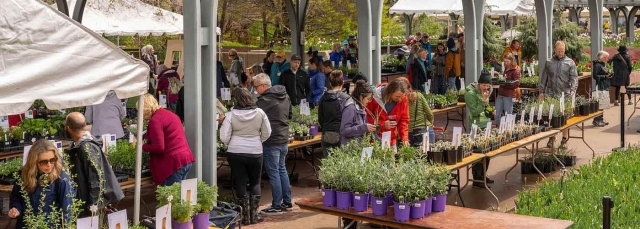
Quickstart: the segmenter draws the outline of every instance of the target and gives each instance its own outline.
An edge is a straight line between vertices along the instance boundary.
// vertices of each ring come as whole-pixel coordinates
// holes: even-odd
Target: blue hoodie
[[[285,59],[283,64],[282,64],[275,62],[272,64],[271,69],[269,75],[270,76],[272,85],[278,85],[280,77],[279,74],[290,68],[290,62],[286,60]]]
[[[320,100],[324,92],[325,88],[325,76],[323,73],[316,69],[317,70],[310,70],[309,73],[312,95],[310,99],[311,104],[312,103],[318,103]]]

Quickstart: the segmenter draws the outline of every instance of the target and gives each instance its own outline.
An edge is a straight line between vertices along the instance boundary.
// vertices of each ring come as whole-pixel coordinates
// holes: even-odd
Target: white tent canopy
[[[38,0],[10,0],[0,2],[0,14],[4,20],[0,20],[0,115],[24,113],[36,99],[43,99],[49,109],[59,109],[97,104],[102,103],[109,90],[114,90],[120,99],[146,94],[149,68],[144,62],[133,58],[112,44],[55,9]],[[135,214],[139,213],[140,191],[141,145],[142,138],[141,134],[138,138],[136,166]],[[142,112],[139,112],[138,121],[142,123]],[[142,125],[138,125],[138,132],[142,132]]]
[[[0,1],[0,13],[4,20],[0,20],[0,77],[0,115],[24,113],[36,99],[42,99],[50,109],[57,109],[98,104],[103,101],[109,90],[114,90],[120,98],[127,98],[143,94],[147,91],[149,67],[143,62],[131,57],[106,40],[57,11],[47,6],[42,6],[31,1]]]
[[[390,13],[419,14],[425,13],[426,14],[446,14],[451,13],[458,14],[462,14],[463,9],[462,0],[400,0],[390,8]],[[487,0],[485,4],[485,14],[494,15],[524,15],[533,13],[534,4],[533,0]]]

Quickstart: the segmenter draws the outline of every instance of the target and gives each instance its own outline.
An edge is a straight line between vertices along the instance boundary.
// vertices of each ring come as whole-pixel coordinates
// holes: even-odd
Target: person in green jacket
[[[484,128],[491,119],[495,112],[487,114],[487,108],[489,104],[489,98],[491,94],[491,75],[484,69],[477,82],[473,83],[466,87],[465,100],[467,109],[468,123],[469,129],[475,123],[480,128]],[[483,188],[490,188],[489,185],[485,186],[484,180],[486,177],[486,183],[494,183],[494,181],[488,178],[485,173],[482,163],[477,163],[472,166],[473,184],[474,187]],[[487,157],[486,161],[487,171],[489,164],[489,160]]]
[[[435,139],[435,134],[433,128],[434,116],[424,95],[419,91],[415,91],[410,89],[406,94],[409,102],[409,113],[410,117],[409,126],[409,138],[411,146],[418,146],[422,145],[422,134],[427,133],[429,134],[429,142],[433,143]],[[405,77],[400,77],[407,85],[411,85],[410,84],[409,80]]]
[[[268,72],[272,83],[272,85],[278,85],[280,76],[281,73],[286,70],[290,68],[290,62],[287,61],[285,57],[285,52],[281,50],[277,52],[276,57],[276,62],[273,64],[271,66],[270,72]]]
[[[476,124],[480,128],[486,127],[487,122],[491,121],[492,114],[487,114],[486,109],[489,104],[489,99],[491,92],[491,77],[489,73],[484,70],[479,77],[478,82],[470,84],[466,87],[465,98],[466,105],[467,109],[468,123],[468,127],[472,127],[472,124]]]

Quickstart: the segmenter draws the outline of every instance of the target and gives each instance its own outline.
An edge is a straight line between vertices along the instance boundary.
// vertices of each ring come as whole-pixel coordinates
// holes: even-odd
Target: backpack
[[[330,144],[336,144],[340,142],[340,138],[339,129],[340,124],[338,120],[337,126],[337,130],[327,130],[328,125],[326,125],[329,118],[342,117],[343,105],[350,96],[342,91],[339,91],[335,93],[325,93],[321,99],[320,104],[323,106],[321,111],[325,117],[324,123],[320,123],[323,129],[323,141]],[[336,123],[332,123],[332,127],[334,127]],[[323,112],[329,112],[328,114]]]

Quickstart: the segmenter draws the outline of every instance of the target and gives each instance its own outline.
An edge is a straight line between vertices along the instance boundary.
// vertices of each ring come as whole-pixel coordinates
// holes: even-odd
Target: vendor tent
[[[111,90],[115,91],[119,98],[126,98],[143,95],[147,92],[149,68],[144,62],[133,58],[106,40],[55,9],[38,0],[10,0],[0,2],[0,54],[0,115],[4,115],[24,113],[36,99],[42,99],[50,110],[91,105],[102,103],[107,94]],[[136,164],[136,199],[135,212],[139,213],[141,153],[141,145],[138,143]],[[142,112],[139,112],[138,121],[142,123]],[[138,132],[142,132],[142,125],[138,125]],[[142,142],[141,136],[138,136],[138,142]]]
[[[82,24],[93,31],[99,34],[104,34],[108,36],[125,36],[138,34],[142,36],[153,35],[161,35],[163,34],[174,35],[183,33],[183,16],[179,14],[171,12],[155,6],[144,3],[138,0],[120,0],[116,1],[102,0],[87,1],[82,20]],[[69,12],[73,12],[76,0],[66,0],[70,9]],[[221,34],[220,28],[217,28],[217,35]]]
[[[462,0],[449,0],[445,1],[441,0],[400,0],[390,8],[390,13],[419,14],[423,13],[428,14],[449,14],[447,13],[462,14],[463,9],[462,6]],[[485,7],[485,14],[492,15],[516,15],[533,14],[534,3],[533,0],[486,0]]]

